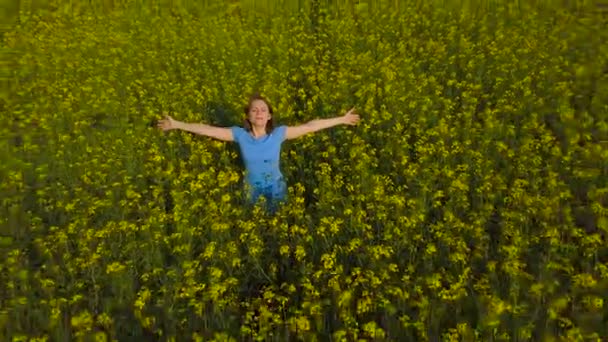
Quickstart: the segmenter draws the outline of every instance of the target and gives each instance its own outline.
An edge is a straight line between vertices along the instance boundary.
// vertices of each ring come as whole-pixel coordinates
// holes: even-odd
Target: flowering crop
[[[2,147],[0,154],[0,340],[230,340],[413,340],[417,341],[600,340],[607,337],[608,305],[608,32],[603,8],[584,4],[569,7],[516,2],[464,3],[462,8],[445,1],[373,2],[330,6],[315,0],[302,9],[243,1],[205,7],[178,1],[144,6],[138,2],[120,1],[93,8],[74,4],[52,12],[24,11],[1,39],[8,53],[8,96],[0,102]],[[162,134],[154,125],[165,110],[181,121],[227,126],[242,124],[244,100],[254,91],[260,91],[273,103],[278,123],[293,125],[336,115],[355,105],[363,118],[356,128],[335,128],[284,143],[281,166],[289,187],[288,202],[274,215],[243,205],[242,166],[236,145],[184,133]]]

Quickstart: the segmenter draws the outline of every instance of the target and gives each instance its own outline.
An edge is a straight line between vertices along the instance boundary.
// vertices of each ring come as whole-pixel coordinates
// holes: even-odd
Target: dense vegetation
[[[193,6],[185,1],[143,6],[139,1],[101,2],[95,7],[50,5],[40,10],[22,9],[2,38],[8,68],[0,113],[0,340],[236,340],[249,339],[466,341],[597,340],[608,335],[608,27],[601,7],[527,5],[510,1],[489,3],[428,1],[332,6],[316,0],[306,7],[255,6],[248,2]],[[284,144],[281,165],[289,185],[289,203],[274,217],[241,205],[242,166],[235,145],[181,132],[162,133],[154,127],[164,110],[179,120],[227,126],[241,124],[247,95],[258,90],[272,101],[279,123],[291,125],[340,114],[355,105],[363,118],[359,127],[337,127]]]

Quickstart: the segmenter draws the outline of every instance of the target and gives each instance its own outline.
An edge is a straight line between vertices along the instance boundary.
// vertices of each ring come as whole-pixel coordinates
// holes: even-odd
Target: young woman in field
[[[251,204],[255,203],[261,196],[265,197],[271,211],[276,210],[278,204],[285,201],[287,192],[286,184],[279,165],[280,152],[283,141],[294,139],[313,132],[339,125],[356,125],[360,119],[353,108],[342,116],[326,119],[317,119],[301,125],[293,126],[282,125],[274,128],[273,111],[268,101],[263,97],[256,94],[251,97],[245,111],[244,127],[234,126],[228,128],[218,127],[197,123],[186,123],[175,120],[169,116],[159,121],[158,127],[164,131],[176,129],[210,137],[224,141],[235,141],[239,146],[246,170],[246,179],[248,198]]]

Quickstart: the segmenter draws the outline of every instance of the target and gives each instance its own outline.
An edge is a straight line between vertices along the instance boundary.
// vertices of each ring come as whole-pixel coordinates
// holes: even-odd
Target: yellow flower
[[[333,268],[334,264],[334,260],[333,256],[326,253],[321,256],[321,261],[323,265],[323,266],[326,270],[330,270]]]
[[[288,245],[282,245],[280,248],[280,255],[285,256],[289,254],[290,249]]]
[[[84,311],[80,313],[71,317],[71,326],[75,329],[87,328],[90,327],[93,321],[91,314],[87,311]]]
[[[106,266],[106,273],[109,274],[115,273],[119,273],[123,272],[126,268],[127,267],[119,262],[114,262]]]
[[[302,261],[305,256],[306,256],[306,252],[302,246],[300,245],[299,244],[296,248],[295,254],[297,262],[298,261]]]
[[[292,318],[290,320],[290,325],[291,331],[296,332],[305,332],[310,330],[310,323],[307,317],[303,315],[299,315],[298,317]]]

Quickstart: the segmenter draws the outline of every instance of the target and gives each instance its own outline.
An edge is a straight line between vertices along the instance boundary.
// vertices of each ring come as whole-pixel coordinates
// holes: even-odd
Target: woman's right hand
[[[171,117],[164,112],[165,118],[160,120],[159,121],[157,125],[158,127],[164,131],[175,129],[177,128],[176,125],[176,121]]]

